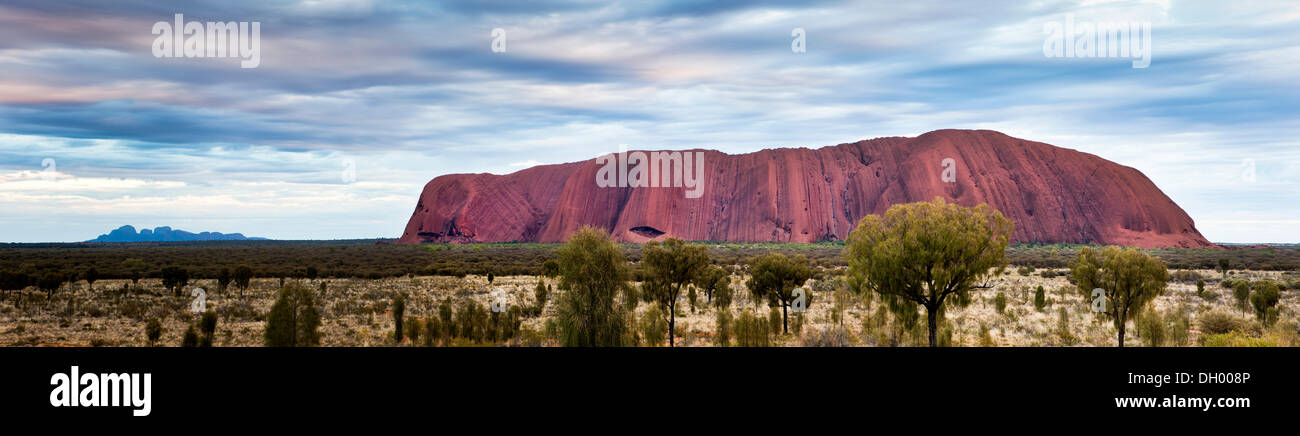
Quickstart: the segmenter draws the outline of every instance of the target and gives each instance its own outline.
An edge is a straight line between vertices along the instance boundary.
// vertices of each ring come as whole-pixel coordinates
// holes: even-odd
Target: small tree
[[[693,280],[693,284],[705,293],[706,297],[706,304],[712,305],[714,293],[719,289],[729,286],[730,282],[730,278],[727,270],[719,266],[710,265],[702,270]]]
[[[213,343],[218,320],[216,312],[211,309],[209,309],[202,314],[200,322],[201,337],[199,346],[204,347],[211,347]]]
[[[193,325],[192,324],[187,327],[183,335],[181,347],[191,348],[192,347],[198,347],[200,339],[198,334]]]
[[[1250,306],[1250,299],[1251,289],[1249,281],[1244,279],[1241,279],[1234,284],[1233,293],[1234,298],[1238,307],[1244,314]]]
[[[394,323],[394,337],[396,345],[400,345],[404,338],[403,324],[405,316],[405,297],[399,293],[393,299],[392,315]]]
[[[486,280],[487,278],[487,282],[490,286],[492,284],[495,278],[494,274],[490,271],[487,275]]]
[[[540,280],[539,280],[534,290],[535,304],[535,310],[538,315],[542,313],[549,296],[549,288]]]
[[[734,334],[733,322],[734,318],[730,307],[732,302],[732,297],[733,293],[729,285],[721,286],[715,290],[715,298],[713,298],[712,305],[716,307],[715,322],[715,344],[719,346],[729,346],[731,338]]]
[[[0,272],[0,291],[20,291],[30,285],[31,279],[29,275],[23,272]]]
[[[1226,279],[1227,278],[1227,274],[1230,269],[1231,263],[1228,258],[1221,258],[1218,262],[1218,266],[1223,275],[1223,278]]]
[[[425,346],[433,346],[442,341],[443,333],[442,322],[437,316],[429,316],[424,323],[426,329],[424,337]]]
[[[1117,330],[1117,342],[1119,347],[1123,347],[1127,322],[1135,318],[1152,301],[1164,292],[1169,276],[1165,263],[1136,248],[1122,248],[1114,246],[1108,246],[1099,251],[1091,247],[1082,247],[1070,270],[1085,300],[1094,302],[1094,312],[1109,317]],[[1102,289],[1102,295],[1094,297],[1094,289]],[[1103,297],[1104,301],[1093,301]]]
[[[641,295],[644,300],[658,305],[667,324],[669,342],[670,346],[675,346],[675,308],[682,290],[709,265],[709,259],[705,247],[698,245],[689,245],[675,238],[670,238],[662,243],[652,241],[645,244],[642,251],[642,263],[648,276],[642,287]]]
[[[405,336],[410,338],[411,346],[417,346],[421,332],[423,329],[422,323],[418,317],[410,316],[405,321],[403,326],[406,330]]]
[[[226,267],[222,267],[217,276],[218,286],[219,291],[223,293],[227,290],[228,285],[231,283],[233,276],[231,270]]]
[[[878,293],[896,314],[907,312],[919,306],[926,309],[930,347],[938,346],[938,329],[945,305],[965,306],[970,300],[970,290],[989,287],[978,283],[991,274],[1001,274],[1005,268],[1005,250],[1014,228],[1011,221],[985,204],[970,208],[948,203],[940,196],[929,202],[894,205],[883,216],[871,215],[864,217],[850,234],[844,253],[849,261],[850,282],[857,282],[861,288]]]
[[[509,341],[515,338],[518,334],[523,316],[523,311],[519,306],[511,305],[507,311],[501,317],[499,327],[500,330],[499,337],[500,341]]]
[[[448,341],[458,335],[457,327],[453,320],[453,310],[450,298],[446,298],[439,304],[438,311],[438,316],[443,329],[445,330],[444,336]]]
[[[37,287],[47,293],[47,300],[51,299],[54,292],[59,289],[63,281],[60,276],[51,272],[46,272],[37,282]]]
[[[1136,320],[1135,324],[1138,329],[1139,334],[1143,340],[1145,346],[1150,347],[1164,347],[1167,335],[1167,329],[1163,318],[1152,307],[1148,306],[1144,313]]]
[[[1265,326],[1271,326],[1276,317],[1275,313],[1275,308],[1279,301],[1280,297],[1280,293],[1279,286],[1274,282],[1270,280],[1262,280],[1255,286],[1255,290],[1250,300],[1258,320]]]
[[[999,291],[993,299],[996,312],[999,314],[1004,314],[1005,309],[1007,305],[1008,301],[1006,294],[1003,292]]]
[[[1197,290],[1197,296],[1203,298],[1206,296],[1205,291],[1205,283],[1204,279],[1198,279],[1196,284]]]
[[[239,265],[234,271],[233,275],[234,285],[240,289],[240,296],[242,299],[244,292],[249,286],[254,274],[250,266],[244,265]]]
[[[750,267],[751,277],[746,284],[754,295],[765,297],[774,310],[778,305],[781,310],[781,331],[789,334],[788,319],[788,310],[792,302],[799,297],[794,290],[802,287],[813,274],[806,257],[801,254],[792,258],[780,253],[773,253],[759,256]],[[809,290],[803,288],[801,296],[807,301],[811,295]],[[773,330],[777,327],[772,325]]]
[[[489,320],[488,311],[480,304],[473,300],[468,300],[461,303],[460,309],[456,315],[458,325],[457,329],[461,337],[480,344],[488,336]]]
[[[737,346],[744,347],[766,347],[770,345],[770,332],[769,322],[764,318],[760,316],[755,316],[750,310],[745,310],[735,319],[734,326]]]
[[[162,279],[163,286],[174,293],[174,295],[179,296],[181,290],[188,284],[189,276],[188,270],[184,268],[173,266],[169,266],[162,269],[160,274]]]
[[[557,251],[560,268],[560,288],[566,290],[557,300],[556,321],[560,343],[566,346],[618,346],[626,343],[626,315],[616,300],[619,293],[627,288],[629,273],[624,255],[603,229],[585,227],[572,235],[568,243]]]
[[[554,259],[548,259],[542,263],[542,276],[549,278],[554,278],[560,275],[560,266],[558,262]]]
[[[667,317],[662,313],[659,305],[652,305],[647,309],[643,315],[638,321],[640,333],[645,345],[652,347],[659,347],[663,345],[665,338],[669,333],[667,324],[665,320]]]
[[[145,329],[146,337],[150,346],[155,345],[160,337],[163,329],[160,321],[156,318],[151,318],[147,321]]]
[[[720,284],[714,291],[714,297],[712,300],[712,305],[720,310],[729,311],[732,304],[734,292],[731,288],[729,279],[724,277]]]
[[[1037,285],[1034,296],[1034,305],[1036,309],[1040,311],[1044,309],[1047,303],[1045,290],[1042,285]]]
[[[1072,334],[1070,327],[1068,309],[1064,306],[1060,306],[1058,313],[1058,321],[1056,331],[1057,337],[1061,345],[1066,346],[1073,345],[1078,342],[1078,338]]]
[[[730,339],[733,335],[732,330],[732,324],[733,318],[729,308],[718,309],[715,315],[715,328],[714,345],[721,347],[725,347],[730,345]]]
[[[696,312],[697,300],[698,294],[696,290],[696,287],[692,285],[687,286],[688,291],[687,294],[687,298],[689,303],[689,307],[692,314]]]
[[[89,290],[93,291],[93,286],[94,282],[98,280],[99,276],[98,271],[94,268],[90,268],[85,271],[84,276],[88,284]]]
[[[291,347],[318,346],[320,337],[318,329],[320,324],[320,316],[310,289],[295,282],[280,288],[279,294],[268,315],[264,337],[266,345],[272,347]]]
[[[122,266],[128,273],[133,285],[137,285],[139,280],[142,278],[144,272],[148,267],[146,263],[141,259],[137,258],[129,258],[122,261]]]

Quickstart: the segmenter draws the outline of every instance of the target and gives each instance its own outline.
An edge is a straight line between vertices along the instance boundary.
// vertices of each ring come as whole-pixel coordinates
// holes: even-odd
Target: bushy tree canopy
[[[756,297],[766,298],[772,306],[780,306],[782,310],[782,332],[788,333],[788,310],[790,305],[797,297],[794,290],[801,287],[812,277],[813,273],[805,256],[801,254],[791,257],[777,253],[771,253],[757,257],[750,268],[751,277],[746,284]],[[810,290],[804,289],[803,294],[806,304],[811,302]]]
[[[1086,301],[1092,302],[1096,298],[1093,294],[1094,289],[1101,289],[1105,304],[1102,311],[1096,313],[1109,317],[1117,330],[1118,346],[1123,347],[1127,322],[1137,317],[1148,304],[1164,292],[1169,276],[1165,263],[1137,248],[1122,248],[1115,246],[1107,246],[1100,250],[1090,247],[1082,247],[1070,271]]]
[[[985,204],[974,207],[963,207],[938,197],[931,201],[892,206],[883,216],[871,215],[863,218],[849,236],[845,254],[849,262],[849,279],[857,288],[878,293],[895,314],[909,314],[919,306],[926,308],[930,346],[937,346],[937,327],[945,304],[966,305],[971,290],[981,287],[980,283],[993,272],[999,273],[1006,267],[1005,252],[1014,228],[1011,221]]]
[[[560,342],[566,346],[617,346],[625,344],[626,316],[617,300],[618,294],[628,286],[629,272],[625,256],[604,230],[586,226],[574,234],[565,246],[557,250],[558,261],[560,268],[560,287],[565,291],[558,298],[556,309]]]
[[[275,347],[298,347],[319,345],[320,336],[318,330],[320,323],[320,314],[316,308],[311,289],[295,282],[291,282],[282,287],[278,296],[269,313],[264,337],[266,346]]]
[[[647,274],[646,280],[643,284],[641,296],[645,300],[657,305],[667,324],[670,347],[675,345],[675,307],[682,290],[686,286],[710,266],[707,251],[704,246],[687,244],[678,239],[668,238],[664,243],[650,241],[644,245],[642,253],[642,264]]]

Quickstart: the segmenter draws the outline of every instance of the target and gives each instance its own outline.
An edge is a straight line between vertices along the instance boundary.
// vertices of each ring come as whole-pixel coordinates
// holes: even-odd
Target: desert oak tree
[[[657,304],[666,319],[670,346],[675,346],[675,309],[682,290],[710,266],[707,250],[702,245],[689,245],[678,239],[669,238],[662,243],[652,241],[645,244],[642,253],[642,263],[648,277],[643,287],[642,299]]]
[[[930,347],[937,347],[937,329],[945,304],[965,305],[970,302],[970,290],[987,287],[979,283],[992,273],[1000,273],[1006,266],[1005,254],[1014,226],[1011,221],[985,204],[974,207],[965,207],[947,202],[937,196],[933,201],[894,205],[883,216],[869,215],[863,218],[849,236],[845,250],[849,265],[850,280],[858,283],[861,288],[877,293],[896,311],[914,308],[918,305],[926,309]]]
[[[1086,301],[1093,301],[1097,298],[1105,298],[1104,305],[1094,305],[1094,311],[1111,319],[1117,331],[1117,344],[1123,348],[1127,322],[1137,317],[1149,303],[1164,292],[1169,276],[1165,263],[1136,248],[1122,248],[1115,246],[1107,246],[1099,250],[1089,247],[1083,247],[1071,267],[1071,273]],[[1104,292],[1097,296],[1092,295],[1095,289],[1100,289]]]

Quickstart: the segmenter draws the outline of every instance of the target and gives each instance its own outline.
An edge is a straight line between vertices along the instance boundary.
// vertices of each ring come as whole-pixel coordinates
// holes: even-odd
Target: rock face
[[[884,213],[892,204],[932,200],[936,195],[965,206],[987,203],[1015,222],[1014,242],[1113,244],[1144,247],[1213,247],[1196,229],[1192,219],[1140,172],[1083,152],[1011,137],[995,131],[939,130],[913,138],[887,137],[815,149],[769,149],[737,156],[699,149],[705,158],[701,197],[687,198],[685,187],[652,188],[598,187],[597,176],[603,165],[594,160],[534,167],[507,175],[457,174],[440,176],[426,184],[399,243],[446,242],[558,242],[585,225],[607,228],[617,240],[635,242],[672,237],[689,240],[772,242],[812,242],[845,239],[862,216]]]

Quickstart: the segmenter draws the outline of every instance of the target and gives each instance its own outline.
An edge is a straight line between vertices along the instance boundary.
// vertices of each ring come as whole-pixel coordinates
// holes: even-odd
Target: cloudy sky
[[[424,182],[440,174],[474,172],[508,173],[531,165],[581,160],[618,149],[619,144],[656,149],[706,147],[736,154],[771,147],[817,147],[883,136],[911,136],[942,128],[994,129],[1016,136],[1089,152],[1144,172],[1191,215],[1206,238],[1221,242],[1300,242],[1300,4],[1292,0],[1241,2],[1205,1],[801,1],[626,2],[481,0],[388,2],[355,0],[172,2],[7,0],[0,4],[0,242],[87,240],[124,224],[229,232],[283,239],[399,237]],[[154,23],[172,21],[178,12],[187,20],[260,22],[260,66],[240,69],[240,59],[154,57]],[[1070,15],[1077,22],[1150,22],[1152,55],[1149,68],[1133,68],[1132,59],[1047,57],[1044,29]],[[804,53],[791,50],[795,28],[804,29]],[[505,30],[505,52],[492,51],[496,28]]]

